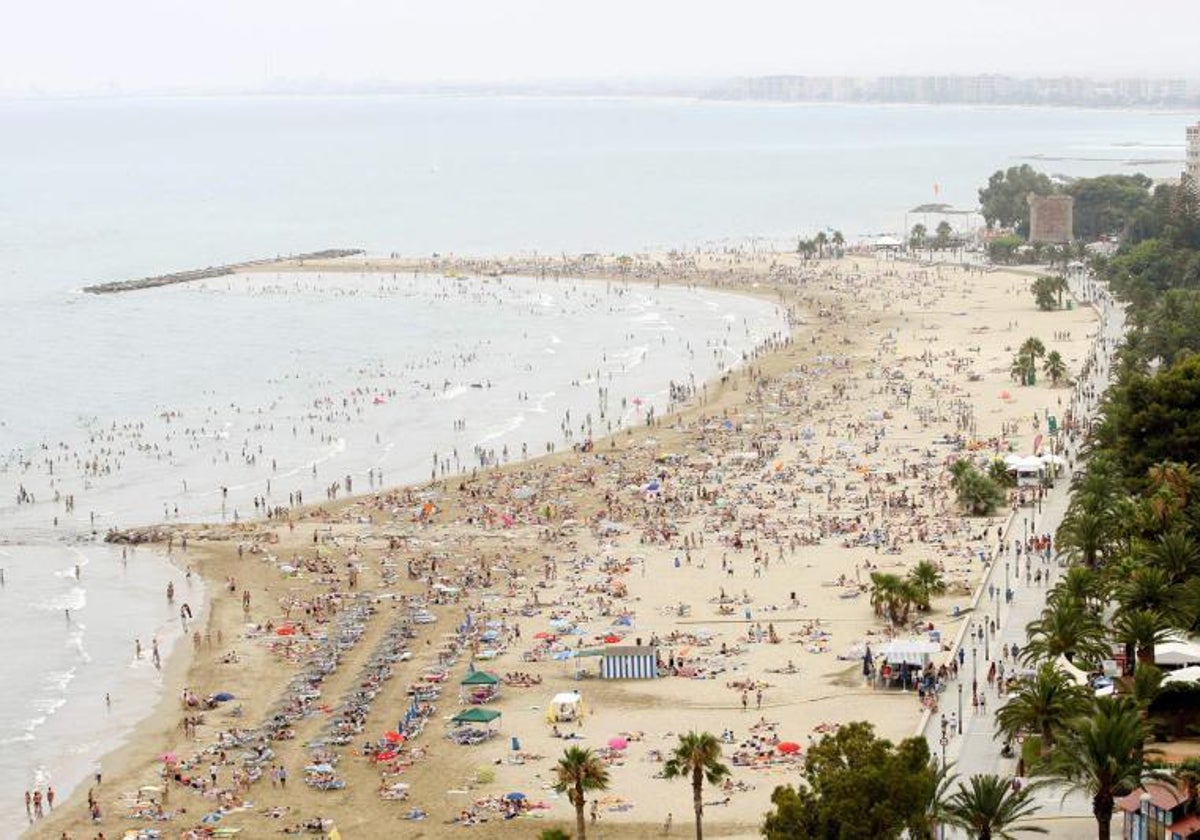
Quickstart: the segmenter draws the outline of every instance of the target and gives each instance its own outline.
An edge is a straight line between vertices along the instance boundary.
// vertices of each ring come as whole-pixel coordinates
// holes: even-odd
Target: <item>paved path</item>
[[[995,736],[994,711],[1004,703],[995,688],[989,687],[986,677],[991,661],[1004,661],[989,627],[995,620],[1000,644],[1009,649],[1015,643],[1020,650],[1025,645],[1025,626],[1040,615],[1050,588],[1063,572],[1056,563],[1032,559],[1032,574],[1042,569],[1042,585],[1025,581],[1029,558],[1015,555],[1013,541],[1034,534],[1054,534],[1069,503],[1069,472],[1047,495],[1040,508],[1022,508],[1010,518],[1002,549],[997,549],[981,579],[974,610],[961,643],[965,654],[957,682],[951,679],[940,699],[940,713],[923,719],[921,733],[928,739],[932,754],[955,764],[954,770],[963,780],[975,774],[1015,775],[1016,760],[1001,757],[1002,741]],[[1089,400],[1078,387],[1073,393],[1072,406],[1077,416],[1091,417],[1109,378],[1111,353],[1123,334],[1124,316],[1089,279],[1078,277],[1072,279],[1072,292],[1078,302],[1094,300],[1101,317],[1095,348],[1097,363],[1088,382],[1097,396]],[[1096,827],[1088,797],[1075,792],[1064,797],[1061,790],[1047,789],[1034,796],[1042,809],[1034,822],[1049,829],[1052,837],[1068,840],[1096,837]],[[982,710],[974,710],[972,700],[974,690],[985,700]],[[960,691],[962,699],[962,735],[958,735],[958,710]],[[1063,456],[1072,459],[1077,456],[1077,446],[1069,446]],[[1014,592],[1012,603],[1005,604],[1004,593],[1009,586]],[[947,830],[945,838],[965,837],[962,833]],[[1003,665],[1008,672],[1017,665],[1009,658]],[[942,747],[944,715],[947,744]],[[982,638],[974,634],[983,629]]]

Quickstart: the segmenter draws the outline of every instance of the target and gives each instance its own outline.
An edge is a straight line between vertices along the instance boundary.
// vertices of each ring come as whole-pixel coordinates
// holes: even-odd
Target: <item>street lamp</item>
[[[940,742],[942,757],[942,762],[943,770],[945,770],[947,765],[946,750],[949,740],[947,733],[947,721],[944,714],[941,720],[941,733]]]
[[[958,682],[958,707],[957,728],[957,732],[960,736],[962,734],[963,702],[963,686],[961,681]]]
[[[990,626],[985,620],[984,629],[985,657],[985,662],[990,660]]]

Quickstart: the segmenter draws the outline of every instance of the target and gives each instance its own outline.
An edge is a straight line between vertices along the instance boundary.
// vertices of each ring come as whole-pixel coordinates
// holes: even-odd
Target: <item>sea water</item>
[[[148,660],[152,637],[164,653],[180,634],[178,607],[165,603],[166,582],[182,586],[182,573],[143,550],[132,556],[96,543],[109,528],[160,522],[233,521],[262,515],[267,507],[325,501],[335,486],[338,495],[435,477],[458,477],[496,463],[515,463],[639,425],[670,408],[670,384],[703,391],[707,381],[739,364],[766,339],[785,334],[784,314],[769,300],[698,289],[562,279],[299,273],[246,275],[107,298],[75,296],[58,320],[64,331],[120,337],[105,348],[102,376],[79,377],[69,360],[28,360],[26,374],[14,375],[25,398],[8,406],[10,447],[0,459],[0,521],[9,544],[0,547],[6,578],[0,606],[15,654],[4,662],[6,693],[0,696],[0,743],[22,748],[0,751],[0,784],[15,793],[0,811],[18,822],[21,788],[51,782],[64,794],[152,703],[160,676]],[[181,595],[198,611],[200,593]],[[146,652],[134,658],[135,638]]]
[[[277,505],[299,490],[311,502],[350,474],[355,492],[371,489],[367,471],[390,484],[469,467],[481,457],[516,459],[634,423],[663,408],[667,383],[703,383],[782,325],[771,303],[700,291],[564,281],[289,275],[224,278],[194,285],[98,298],[77,291],[91,283],[325,247],[360,246],[378,254],[632,252],[661,248],[782,246],[820,230],[841,229],[849,240],[906,229],[914,206],[933,201],[973,208],[976,189],[994,169],[1026,162],[1051,173],[1082,175],[1113,171],[1174,177],[1182,166],[1185,114],[1135,112],[837,105],[801,106],[636,100],[349,97],[345,98],[131,99],[0,102],[0,554],[0,623],[6,634],[0,669],[0,831],[21,824],[21,790],[50,780],[65,795],[155,702],[159,672],[132,647],[158,637],[163,654],[183,629],[163,593],[168,580],[197,607],[203,600],[178,568],[144,550],[124,555],[93,540],[111,526],[253,516],[255,496]],[[15,504],[19,485],[34,494],[35,504]]]

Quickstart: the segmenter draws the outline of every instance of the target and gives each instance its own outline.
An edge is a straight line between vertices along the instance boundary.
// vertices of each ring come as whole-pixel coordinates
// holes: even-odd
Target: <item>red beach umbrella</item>
[[[800,751],[800,745],[794,742],[782,742],[775,747],[779,753],[787,755],[796,753]]]

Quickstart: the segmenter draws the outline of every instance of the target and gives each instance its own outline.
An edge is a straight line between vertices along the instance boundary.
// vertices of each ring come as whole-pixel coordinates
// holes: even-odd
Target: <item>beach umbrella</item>
[[[613,737],[608,740],[608,745],[611,749],[618,750],[623,750],[627,748],[628,744],[627,739],[620,737]]]
[[[796,753],[800,751],[800,745],[794,742],[783,742],[778,744],[776,748],[779,753],[786,755]]]
[[[396,757],[397,753],[391,750],[379,753],[375,756],[377,761],[390,761]]]
[[[505,795],[504,799],[508,801],[521,801],[527,798],[526,794],[522,792],[510,792]]]
[[[554,634],[543,631],[535,634],[533,638],[538,639],[551,639],[555,638]]]
[[[235,699],[235,695],[231,693],[227,692],[219,692],[213,696],[213,699],[218,702],[224,702]]]
[[[389,731],[384,734],[384,739],[391,743],[398,743],[404,741],[404,736],[397,731]]]
[[[618,643],[622,640],[622,638],[611,634],[604,637],[604,642],[607,644],[614,644]]]

